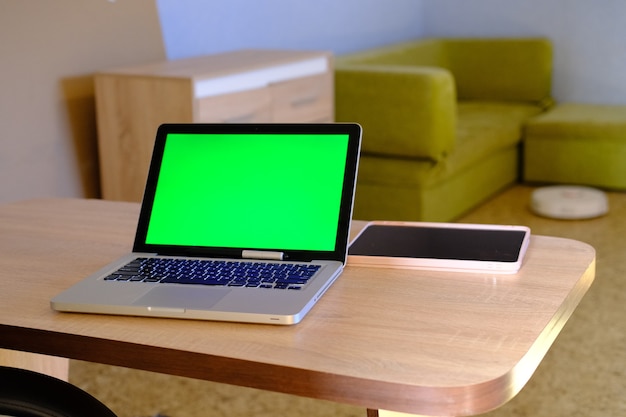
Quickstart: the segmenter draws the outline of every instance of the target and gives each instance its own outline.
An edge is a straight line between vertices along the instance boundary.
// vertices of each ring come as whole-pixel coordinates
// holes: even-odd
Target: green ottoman
[[[559,104],[549,111],[532,119],[527,123],[524,142],[523,179],[528,182],[578,184],[613,189],[626,189],[626,106],[612,105],[568,104]]]

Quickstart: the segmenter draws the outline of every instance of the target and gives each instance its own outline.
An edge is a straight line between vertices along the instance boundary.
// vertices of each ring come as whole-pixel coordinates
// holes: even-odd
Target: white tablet
[[[348,265],[411,268],[469,272],[484,272],[508,274],[515,274],[520,268],[530,240],[530,230],[527,226],[511,225],[499,225],[385,221],[374,221],[368,223],[354,239],[348,249]]]

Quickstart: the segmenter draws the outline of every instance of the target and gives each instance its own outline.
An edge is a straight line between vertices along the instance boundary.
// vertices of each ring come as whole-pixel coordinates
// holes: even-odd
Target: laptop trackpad
[[[205,310],[210,308],[225,296],[231,290],[225,290],[212,288],[208,291],[206,287],[188,286],[168,286],[156,287],[146,293],[132,304],[136,305],[150,307],[181,308],[192,310]]]

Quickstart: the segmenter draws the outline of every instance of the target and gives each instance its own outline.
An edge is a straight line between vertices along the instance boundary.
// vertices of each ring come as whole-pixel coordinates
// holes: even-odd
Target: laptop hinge
[[[284,252],[269,251],[247,250],[242,250],[242,258],[251,259],[255,259],[278,260],[284,260]]]

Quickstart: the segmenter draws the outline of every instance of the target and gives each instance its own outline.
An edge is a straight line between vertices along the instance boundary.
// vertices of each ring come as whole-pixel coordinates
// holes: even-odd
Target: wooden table
[[[0,348],[103,363],[208,380],[363,406],[373,416],[380,409],[431,415],[471,415],[485,412],[506,403],[525,385],[594,279],[596,251],[588,245],[574,240],[533,235],[523,270],[515,275],[472,274],[349,267],[302,322],[294,326],[280,326],[62,313],[53,312],[48,305],[51,297],[130,249],[140,205],[97,200],[49,199],[0,205]],[[355,230],[363,224],[355,221]]]

